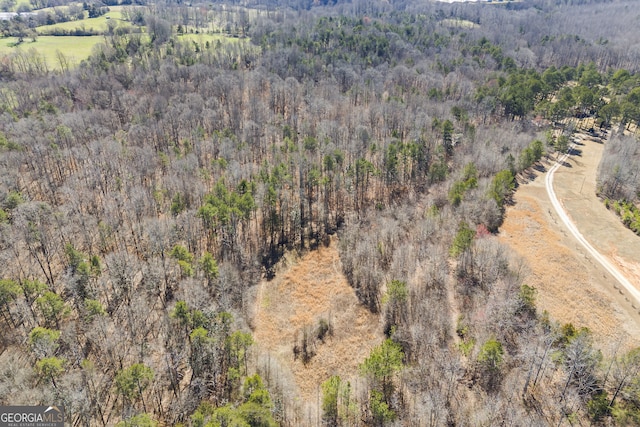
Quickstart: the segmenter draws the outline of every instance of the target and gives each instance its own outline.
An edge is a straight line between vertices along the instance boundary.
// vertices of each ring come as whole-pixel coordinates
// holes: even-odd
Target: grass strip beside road
[[[572,234],[588,252],[594,258],[621,284],[638,305],[640,303],[640,291],[604,256],[594,248],[580,232],[563,207],[558,199],[553,186],[553,180],[555,172],[559,169],[575,147],[575,144],[571,144],[568,151],[558,159],[555,165],[550,169],[545,178],[545,186],[550,200],[554,208],[562,221]]]

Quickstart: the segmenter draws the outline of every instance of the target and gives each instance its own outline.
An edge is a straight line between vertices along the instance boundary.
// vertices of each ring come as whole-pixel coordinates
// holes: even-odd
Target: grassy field
[[[441,21],[441,25],[451,28],[476,28],[480,26],[470,21],[456,18],[457,19],[445,19]]]
[[[71,31],[78,29],[84,29],[88,31],[93,30],[93,31],[104,32],[108,29],[108,21],[113,20],[116,22],[118,27],[125,26],[131,26],[131,24],[122,20],[122,6],[111,6],[109,12],[102,16],[95,18],[88,18],[76,21],[71,21],[50,25],[37,27],[37,32],[43,35],[50,34],[56,29],[60,30]]]
[[[55,30],[73,31],[77,29],[82,29],[86,31],[105,32],[108,28],[108,22],[116,22],[119,27],[132,25],[127,21],[122,20],[123,6],[111,6],[109,12],[100,17],[56,24],[48,26],[41,26],[36,29],[39,35],[33,43],[29,37],[20,45],[16,46],[17,38],[0,38],[0,57],[21,51],[26,53],[33,50],[43,57],[49,69],[60,69],[58,52],[62,53],[67,60],[70,67],[76,66],[90,55],[94,46],[105,39],[102,35],[92,36],[53,36],[49,35]],[[233,37],[223,34],[202,33],[200,28],[200,34],[191,33],[196,30],[186,26],[188,33],[177,37],[182,40],[192,41],[204,48],[207,42],[214,47],[219,43],[246,43],[250,39]]]
[[[4,38],[0,39],[0,57],[21,51],[26,53],[33,49],[44,58],[50,70],[60,69],[57,53],[59,51],[63,53],[72,68],[78,65],[83,60],[89,57],[94,46],[104,40],[104,36],[38,36],[35,43],[31,39],[27,39],[20,45],[14,46],[18,38]],[[204,47],[207,41],[215,47],[218,42],[223,43],[247,43],[250,39],[241,39],[218,34],[186,34],[178,37],[179,39],[192,41]]]
[[[47,64],[50,69],[59,69],[60,67],[57,57],[58,50],[63,53],[72,66],[77,64],[82,60],[88,58],[94,46],[105,39],[101,36],[89,36],[85,37],[63,36],[39,36],[36,42],[32,42],[28,39],[17,47],[12,46],[18,41],[14,38],[8,38],[0,39],[0,56],[8,55],[15,52],[20,51],[27,52],[33,49],[45,58]]]
[[[82,2],[77,2],[79,3],[70,3],[63,5],[38,9],[33,10],[31,11],[35,13],[46,12],[54,13],[56,9],[57,10],[61,10],[65,12],[69,11],[69,6],[71,5],[78,6],[82,6]]]

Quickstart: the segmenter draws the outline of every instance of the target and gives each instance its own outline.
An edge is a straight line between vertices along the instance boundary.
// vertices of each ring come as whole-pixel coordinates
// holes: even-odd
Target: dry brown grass
[[[359,303],[354,291],[349,285],[342,272],[337,245],[334,239],[330,245],[311,252],[297,260],[288,258],[289,267],[285,268],[270,282],[262,281],[256,299],[257,308],[254,318],[254,336],[260,352],[268,353],[284,371],[282,376],[292,378],[296,385],[285,391],[291,401],[311,409],[316,415],[320,384],[332,375],[339,375],[344,379],[353,379],[357,374],[357,367],[368,355],[373,347],[381,342],[383,337],[379,317],[372,314]],[[305,366],[300,359],[294,360],[293,347],[297,337],[305,327],[315,331],[321,318],[330,322],[333,328],[333,335],[326,338],[324,343],[316,342],[315,355]]]
[[[547,310],[552,318],[562,323],[570,322],[577,326],[586,326],[594,332],[596,340],[602,344],[621,338],[630,345],[640,344],[640,318],[637,311],[615,286],[617,282],[598,264],[590,258],[576,240],[570,235],[554,212],[545,190],[543,175],[530,182],[520,186],[515,195],[515,205],[508,209],[499,238],[514,250],[515,254],[525,260],[531,272],[525,278],[526,283],[538,289],[538,306],[540,310]],[[620,266],[632,281],[640,269],[640,265],[628,258],[612,257],[612,252],[602,248],[611,244],[602,240],[610,234],[606,227],[618,227],[613,216],[595,212],[599,202],[595,196],[595,172],[601,153],[601,147],[590,141],[578,147],[582,152],[581,156],[568,159],[571,167],[561,168],[556,175],[554,186],[560,200],[587,239]],[[629,254],[629,246],[639,245],[637,240],[618,239],[617,245],[625,254]]]
[[[597,335],[612,336],[620,326],[615,317],[609,315],[605,296],[595,292],[589,286],[592,279],[587,272],[583,261],[578,258],[575,253],[561,242],[565,235],[545,224],[540,204],[533,198],[520,193],[516,207],[510,209],[501,233],[501,239],[515,250],[517,254],[526,260],[531,270],[531,274],[526,279],[527,284],[534,286],[538,291],[538,304],[540,309],[548,311],[553,318],[563,323],[571,322],[577,325],[584,325],[593,330]]]

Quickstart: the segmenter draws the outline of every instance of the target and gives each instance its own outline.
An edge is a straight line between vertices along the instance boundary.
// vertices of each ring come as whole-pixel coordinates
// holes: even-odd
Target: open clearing
[[[556,172],[559,168],[564,166],[566,160],[570,154],[582,153],[575,150],[578,143],[571,144],[569,152],[560,157],[547,173],[545,179],[545,184],[548,195],[554,207],[556,213],[571,233],[580,243],[583,249],[587,251],[590,258],[593,258],[612,275],[628,296],[633,308],[640,306],[640,292],[631,281],[627,279],[627,275],[621,273],[617,266],[612,263],[609,258],[605,256],[590,243],[579,230],[567,211],[557,198],[553,183],[553,178]],[[588,204],[584,206],[578,206],[574,213],[578,212],[583,215],[588,207]],[[590,202],[589,198],[585,198],[585,202]],[[564,199],[569,201],[569,196]],[[586,181],[587,175],[583,181]]]
[[[28,38],[22,43],[16,46],[17,38],[4,38],[0,40],[0,56],[9,55],[13,53],[21,52],[28,53],[32,48],[45,59],[47,65],[50,70],[59,70],[60,66],[57,54],[58,51],[62,53],[69,62],[71,66],[76,66],[83,60],[87,59],[92,52],[94,46],[99,43],[105,41],[105,36],[38,36],[35,43]],[[218,42],[223,43],[248,43],[248,39],[242,39],[216,34],[188,34],[177,37],[181,40],[189,40],[197,43],[204,47],[207,41],[215,47]]]
[[[256,311],[254,317],[254,335],[262,363],[268,359],[272,377],[277,375],[285,390],[292,390],[292,395],[288,396],[292,403],[301,406],[309,418],[298,422],[306,423],[313,419],[313,426],[318,415],[317,401],[320,394],[320,384],[333,375],[352,380],[357,376],[357,367],[369,354],[372,348],[382,342],[383,336],[378,316],[373,315],[360,304],[354,292],[343,275],[335,239],[329,247],[323,247],[307,254],[298,260],[286,259],[287,266],[271,281],[263,281],[258,287],[256,299]],[[296,337],[300,338],[305,327],[315,332],[321,319],[328,320],[333,328],[333,335],[326,338],[324,343],[318,342],[315,348],[316,354],[305,367],[300,359],[294,361],[293,348]]]
[[[471,21],[455,18],[457,19],[443,19],[440,23],[444,26],[451,28],[477,28],[480,26]]]
[[[519,187],[514,196],[515,205],[509,208],[499,238],[514,249],[516,253],[526,261],[531,271],[526,282],[538,289],[538,305],[541,310],[547,310],[552,318],[563,323],[570,322],[577,326],[586,326],[595,333],[596,340],[603,344],[621,338],[630,344],[640,344],[640,317],[637,307],[617,282],[582,246],[571,234],[556,214],[546,193],[544,175],[540,174],[534,180]],[[606,209],[595,193],[597,167],[603,151],[603,145],[583,135],[577,148],[577,155],[570,156],[555,174],[554,187],[560,202],[568,213],[570,218],[592,246],[605,256],[637,287],[640,282],[640,239],[622,225],[617,217]],[[549,160],[544,165],[547,170],[555,163]]]
[[[77,29],[82,29],[88,31],[107,32],[109,19],[117,22],[117,26],[122,27],[122,26],[129,27],[132,25],[128,22],[122,20],[122,6],[111,6],[110,11],[100,17],[92,18],[88,18],[81,20],[77,20],[42,26],[36,28],[37,32],[44,35],[49,34],[55,30],[73,31]]]
[[[57,51],[61,51],[72,64],[76,65],[81,61],[89,57],[94,46],[98,43],[105,40],[103,36],[85,36],[81,37],[71,36],[38,36],[35,43],[28,39],[16,47],[12,46],[17,42],[17,38],[5,38],[0,41],[0,56],[9,55],[18,51],[28,52],[33,49],[45,58],[47,64],[50,69],[59,69],[59,65],[57,57]]]

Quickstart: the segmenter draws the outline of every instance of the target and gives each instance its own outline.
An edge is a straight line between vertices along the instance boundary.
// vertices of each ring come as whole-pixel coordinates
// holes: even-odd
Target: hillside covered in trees
[[[506,4],[447,4],[406,1],[270,2],[189,5],[170,2],[135,6],[127,15],[145,30],[111,32],[78,67],[51,72],[37,53],[8,55],[0,63],[0,404],[59,404],[65,407],[69,425],[297,426],[311,424],[288,383],[268,374],[254,356],[252,305],[256,283],[274,278],[286,253],[304,253],[337,240],[343,272],[363,306],[381,320],[384,338],[359,365],[357,390],[346,378],[329,377],[321,384],[317,406],[321,425],[610,425],[640,424],[640,351],[623,342],[613,353],[596,347],[591,332],[578,325],[561,325],[535,309],[536,291],[496,237],[512,193],[544,156],[566,151],[579,118],[594,117],[594,131],[614,133],[601,165],[601,197],[638,215],[637,139],[631,134],[640,123],[640,54],[634,1],[525,0]],[[311,358],[307,341],[331,339],[331,325],[320,322],[300,344],[292,342],[291,357]],[[214,31],[230,38],[212,43],[180,38],[178,32],[202,31],[213,18],[227,23]]]

